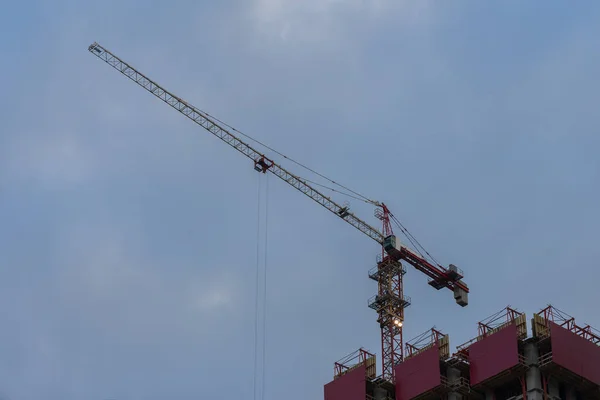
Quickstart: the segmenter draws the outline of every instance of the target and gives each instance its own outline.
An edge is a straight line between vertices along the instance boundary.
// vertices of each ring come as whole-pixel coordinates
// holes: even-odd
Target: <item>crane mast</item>
[[[375,216],[382,221],[382,232],[359,218],[346,207],[341,205],[322,193],[302,178],[290,172],[229,131],[214,118],[165,89],[99,44],[95,42],[87,48],[93,54],[155,96],[223,141],[253,161],[254,169],[261,173],[270,172],[381,245],[383,251],[377,261],[377,266],[369,272],[369,277],[378,282],[378,293],[369,302],[369,307],[377,311],[382,337],[382,377],[390,381],[394,381],[394,366],[403,360],[403,347],[402,328],[404,320],[404,308],[410,304],[410,299],[404,297],[403,292],[402,277],[406,271],[400,261],[405,261],[429,277],[429,284],[438,290],[443,288],[452,289],[456,302],[463,307],[468,304],[468,287],[462,280],[463,276],[462,271],[452,265],[447,269],[440,265],[431,263],[423,256],[401,243],[393,233],[391,221],[394,217],[384,203],[370,201],[376,208]]]

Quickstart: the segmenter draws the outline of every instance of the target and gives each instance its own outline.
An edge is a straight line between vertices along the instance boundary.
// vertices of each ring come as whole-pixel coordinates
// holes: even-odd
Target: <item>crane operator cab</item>
[[[389,256],[397,260],[401,259],[401,251],[403,246],[402,245],[395,235],[390,235],[385,238],[383,244],[384,249]]]

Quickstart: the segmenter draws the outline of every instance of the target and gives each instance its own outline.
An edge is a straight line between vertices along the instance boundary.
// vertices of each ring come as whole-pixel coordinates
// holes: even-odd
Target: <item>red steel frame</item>
[[[386,305],[379,310],[378,320],[381,328],[382,368],[382,374],[383,378],[391,382],[395,382],[394,375],[394,366],[403,360],[403,331],[402,327],[404,322],[404,307],[394,307],[391,305]],[[402,269],[401,267],[396,274],[378,274],[378,296],[384,296],[389,292],[402,302],[404,302]],[[377,209],[375,214],[382,222],[383,227],[382,232],[385,237],[393,234],[392,226],[390,220],[390,212],[386,205],[382,205],[381,209]],[[387,255],[382,245],[382,261]]]
[[[502,325],[508,324],[516,320],[520,316],[524,314],[508,306],[504,309],[490,317],[485,320],[478,322],[478,335],[481,337],[485,337],[489,334],[495,329]]]
[[[463,360],[468,361],[469,357],[469,346],[475,342],[480,340],[486,337],[499,327],[503,325],[506,325],[514,321],[524,314],[508,306],[507,307],[487,318],[478,322],[478,336],[458,346],[456,352],[453,356]]]
[[[567,314],[550,305],[540,311],[540,313],[546,321],[551,321],[564,328],[596,344],[600,344],[600,333],[588,324],[582,327],[576,324],[574,318]]]
[[[446,335],[439,331],[434,328],[432,328],[419,336],[413,339],[405,344],[406,350],[406,358],[411,357],[428,346],[433,345],[440,342],[439,341]]]
[[[548,322],[552,322],[557,325],[597,345],[600,345],[600,332],[599,332],[588,324],[581,326],[577,325],[574,318],[551,305],[549,305],[538,313],[544,320],[544,324],[548,330],[548,335],[549,333],[550,326]],[[548,400],[549,396],[548,387],[549,375],[543,372],[542,377],[542,383],[544,400]]]
[[[348,371],[353,367],[360,364],[365,364],[368,359],[375,357],[375,355],[361,348],[357,351],[349,355],[338,361],[334,365],[334,378],[342,375]]]

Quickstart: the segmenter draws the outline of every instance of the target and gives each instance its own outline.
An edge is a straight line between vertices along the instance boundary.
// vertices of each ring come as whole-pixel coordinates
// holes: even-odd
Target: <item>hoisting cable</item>
[[[258,179],[258,188],[257,211],[257,224],[256,247],[256,276],[255,299],[255,310],[254,333],[254,365],[253,372],[254,370],[253,383],[253,399],[256,400],[257,396],[258,355],[258,326],[259,312],[258,314],[259,306],[259,284],[260,250],[260,216],[261,194],[261,177],[259,174]]]
[[[370,199],[363,195],[345,186],[338,183],[324,175],[297,161],[291,158],[280,152],[245,133],[237,129],[225,122],[217,118],[206,112],[196,108],[197,107],[191,106],[202,113],[227,127],[254,142],[273,152],[299,166],[338,186],[360,198],[364,201],[368,203],[374,204],[378,204],[378,202]]]
[[[264,400],[265,395],[266,357],[266,315],[267,293],[267,266],[268,244],[268,222],[269,200],[269,178],[266,174],[265,211],[264,245],[264,271],[263,294],[263,329],[262,333],[263,337],[262,348],[262,383],[261,400]]]
[[[258,197],[256,251],[256,279],[255,298],[254,355],[253,400],[264,400],[265,394],[266,338],[266,312],[267,290],[267,268],[268,234],[269,180],[268,175],[265,175],[264,214],[260,211],[263,206],[263,188],[261,183],[263,174],[259,174],[258,189]],[[261,271],[261,239],[263,239],[263,263],[264,269]],[[264,238],[261,237],[261,226],[264,222]],[[261,312],[262,310],[262,332],[259,328]],[[262,349],[258,350],[260,345],[262,345]],[[263,358],[258,358],[260,354]],[[262,271],[262,282],[261,280],[261,273]]]
[[[364,202],[368,204],[373,204],[371,201],[363,199],[341,191],[335,189],[325,185],[315,182],[311,180],[300,177],[304,182],[307,182],[312,184],[316,186],[319,186],[325,189],[327,189],[340,194],[354,199],[360,201]]]
[[[221,120],[205,111],[198,109],[194,106],[191,106],[210,118],[220,123],[250,140],[307,170],[351,193],[347,193],[311,180],[299,177],[304,181],[354,199],[365,203],[379,205],[379,202],[372,200],[365,196],[345,186],[338,183],[324,175],[305,165],[291,158],[271,147],[234,127],[226,122]],[[410,242],[415,249],[423,258],[427,258],[423,253],[427,255],[432,262],[441,266],[439,262],[432,256],[394,215],[390,213],[391,218]],[[267,236],[265,231],[265,258],[266,256],[266,240]],[[265,269],[266,267],[266,257],[265,259]],[[266,280],[266,270],[265,272],[265,282]],[[258,248],[257,250],[257,259],[258,257]],[[268,180],[267,187],[268,189]],[[258,269],[258,260],[257,267]],[[257,289],[258,291],[258,282]]]
[[[422,254],[416,241],[412,237],[412,236],[408,231],[393,214],[390,213],[390,217],[392,220],[405,236],[409,241],[414,249],[418,252],[421,257],[425,258],[423,254]]]
[[[429,257],[431,261],[432,261],[439,266],[441,266],[441,264],[422,246],[419,242],[408,230],[394,215],[390,213],[390,216],[392,219],[405,235],[411,243],[416,247],[415,249],[423,258],[427,258],[420,252],[419,247]]]

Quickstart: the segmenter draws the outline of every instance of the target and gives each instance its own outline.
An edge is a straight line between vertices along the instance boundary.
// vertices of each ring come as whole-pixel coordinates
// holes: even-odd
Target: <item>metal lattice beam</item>
[[[342,206],[329,198],[303,180],[267,158],[248,144],[229,132],[205,113],[165,89],[99,44],[94,43],[87,49],[93,54],[158,98],[243,154],[257,163],[266,159],[269,165],[265,170],[270,172],[333,213],[339,216],[345,221],[380,244],[383,243],[384,237],[380,231],[359,218]]]

